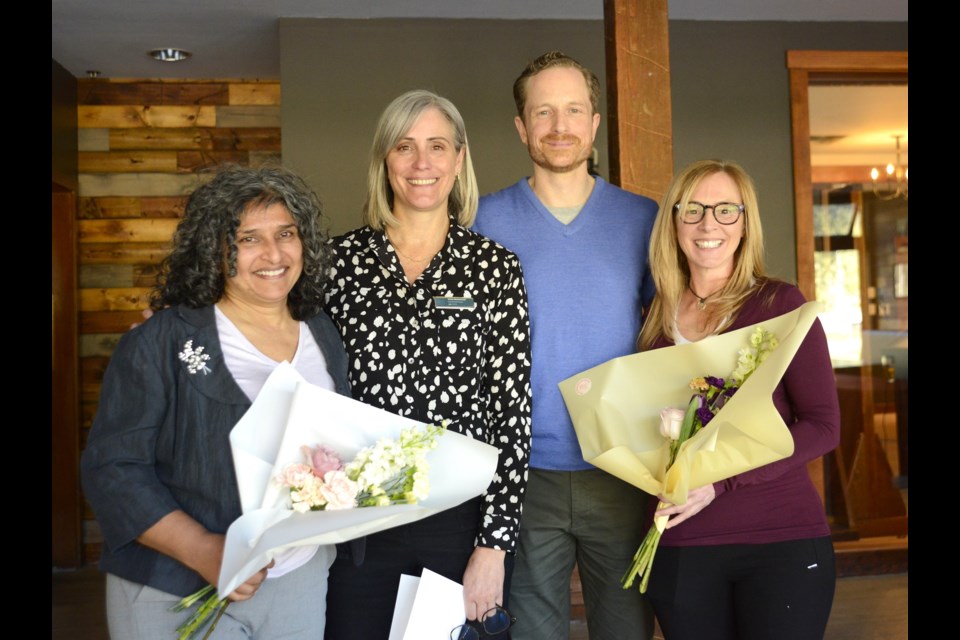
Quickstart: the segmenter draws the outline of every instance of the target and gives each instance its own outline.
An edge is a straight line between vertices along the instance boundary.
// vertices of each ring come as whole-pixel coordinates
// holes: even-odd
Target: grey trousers
[[[246,601],[230,603],[210,639],[218,640],[248,639],[273,640],[313,640],[323,637],[326,609],[327,578],[329,568],[335,558],[337,548],[331,545],[320,547],[312,559],[302,566],[278,578],[267,580],[254,597]],[[174,630],[192,614],[193,609],[174,613],[168,610],[182,598],[108,573],[106,587],[108,628],[112,640],[169,640],[176,637]]]
[[[645,534],[643,527],[647,494],[601,470],[565,472],[531,469],[525,496],[517,556],[511,589],[509,610],[518,620],[511,630],[512,640],[563,640],[569,638],[570,608],[570,583],[574,562],[578,564],[585,605],[590,640],[649,640],[653,635],[654,615],[646,598],[634,587],[624,590],[620,582]]]

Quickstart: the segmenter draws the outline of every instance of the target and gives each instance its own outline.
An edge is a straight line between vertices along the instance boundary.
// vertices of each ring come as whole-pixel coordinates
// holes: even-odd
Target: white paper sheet
[[[271,479],[287,463],[302,461],[301,446],[321,443],[337,451],[347,461],[380,437],[397,438],[404,427],[421,424],[307,383],[291,365],[283,362],[269,377],[256,401],[231,432],[230,439],[244,514],[228,528],[218,590],[225,597],[265,565],[283,548],[312,544],[334,544],[421,519],[482,494],[493,480],[499,453],[497,448],[451,431],[444,432],[436,449],[428,453],[430,496],[418,504],[297,513],[288,508],[286,490],[276,487]]]
[[[389,640],[449,640],[451,630],[465,622],[462,585],[425,568],[420,578],[405,575],[401,576],[401,583],[395,608]]]

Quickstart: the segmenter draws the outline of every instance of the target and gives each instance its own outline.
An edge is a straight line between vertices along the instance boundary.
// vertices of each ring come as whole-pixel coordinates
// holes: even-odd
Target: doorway
[[[836,540],[863,540],[882,537],[907,538],[906,491],[907,487],[908,287],[908,195],[905,147],[906,135],[907,52],[790,51],[787,56],[791,88],[798,282],[806,297],[822,302],[821,320],[828,335],[841,406],[841,445],[824,460],[824,501]],[[864,122],[874,123],[870,132],[863,128]],[[876,182],[871,176],[872,167],[877,166]],[[885,164],[895,165],[888,176]]]

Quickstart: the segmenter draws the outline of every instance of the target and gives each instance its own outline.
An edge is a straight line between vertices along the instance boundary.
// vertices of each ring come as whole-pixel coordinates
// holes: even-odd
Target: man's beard
[[[573,171],[577,169],[587,161],[592,152],[592,148],[587,148],[577,136],[565,135],[563,136],[547,136],[541,139],[541,142],[546,141],[576,141],[580,148],[579,155],[568,163],[559,165],[552,163],[541,148],[533,144],[528,144],[528,153],[535,164],[553,173],[564,173]]]

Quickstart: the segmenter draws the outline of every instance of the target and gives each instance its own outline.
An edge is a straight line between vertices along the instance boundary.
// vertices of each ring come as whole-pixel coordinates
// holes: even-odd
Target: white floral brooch
[[[211,357],[207,354],[203,353],[205,347],[199,346],[195,351],[192,346],[192,340],[187,340],[183,350],[178,355],[179,359],[187,364],[187,369],[190,374],[195,374],[199,371],[203,371],[204,375],[211,373],[211,369],[205,364]]]

